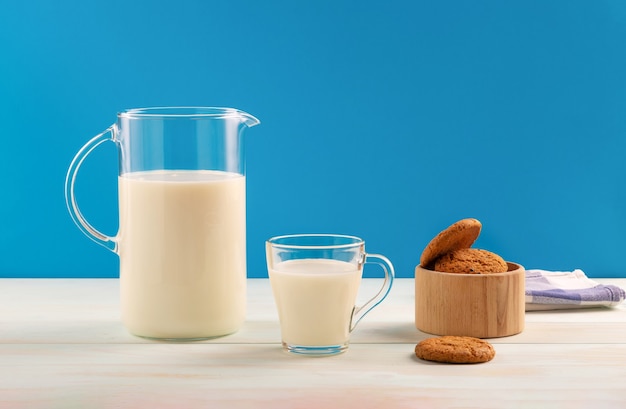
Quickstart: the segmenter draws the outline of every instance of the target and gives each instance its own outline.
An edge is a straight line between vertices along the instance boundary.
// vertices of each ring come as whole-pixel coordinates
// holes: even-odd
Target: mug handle
[[[388,294],[391,288],[395,275],[394,268],[389,259],[379,254],[364,254],[364,264],[370,263],[379,265],[384,270],[384,281],[382,287],[376,295],[361,306],[355,306],[353,310],[349,330],[351,333],[364,316],[381,302]]]
[[[85,235],[97,243],[114,252],[117,252],[117,243],[115,239],[102,233],[89,224],[82,214],[77,203],[74,192],[74,187],[78,170],[85,159],[97,146],[107,141],[114,141],[114,137],[116,133],[116,126],[112,125],[103,132],[95,136],[82,147],[73,159],[70,165],[66,176],[65,185],[65,197],[68,210],[74,222]]]

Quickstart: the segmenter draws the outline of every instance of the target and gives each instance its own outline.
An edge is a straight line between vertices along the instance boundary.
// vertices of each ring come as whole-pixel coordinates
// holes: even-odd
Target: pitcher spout
[[[252,115],[246,112],[238,110],[236,110],[241,119],[241,122],[248,127],[252,127],[260,124],[260,120],[255,117]]]

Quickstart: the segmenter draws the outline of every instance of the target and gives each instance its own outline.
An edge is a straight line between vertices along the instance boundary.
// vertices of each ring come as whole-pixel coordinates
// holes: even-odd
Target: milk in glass
[[[297,259],[277,263],[269,271],[281,326],[282,341],[290,345],[313,346],[344,345],[349,339],[350,323],[361,279],[361,269],[355,264],[333,259]]]

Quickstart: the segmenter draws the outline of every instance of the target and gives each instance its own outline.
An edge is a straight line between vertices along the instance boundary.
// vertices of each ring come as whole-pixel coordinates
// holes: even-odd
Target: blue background
[[[248,190],[248,268],[250,277],[265,277],[264,240],[274,235],[303,232],[333,232],[363,236],[370,251],[387,255],[396,266],[398,276],[410,277],[425,245],[436,233],[458,219],[475,216],[484,223],[477,245],[531,268],[562,270],[581,268],[591,277],[625,276],[626,202],[624,149],[626,145],[626,1],[412,1],[358,2],[317,0],[313,2],[267,1],[3,1],[0,10],[0,166],[3,193],[0,202],[0,277],[117,277],[118,257],[87,239],[74,226],[65,208],[63,187],[66,169],[79,147],[115,121],[116,112],[126,108],[169,105],[233,106],[257,116],[263,124],[248,131],[247,162]],[[116,190],[117,159],[114,144],[105,144],[90,157],[79,174],[78,201],[90,222],[112,236],[117,229]]]

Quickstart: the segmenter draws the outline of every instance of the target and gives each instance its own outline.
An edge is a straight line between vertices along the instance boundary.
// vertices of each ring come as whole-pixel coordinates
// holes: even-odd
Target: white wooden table
[[[119,320],[118,279],[0,279],[0,408],[361,408],[626,408],[626,307],[526,313],[526,330],[519,335],[491,340],[497,355],[491,362],[475,365],[436,364],[418,360],[413,352],[416,343],[429,336],[414,328],[414,280],[397,279],[388,298],[363,319],[352,335],[350,349],[342,355],[316,358],[293,356],[283,352],[280,346],[280,330],[268,279],[249,279],[247,322],[237,334],[213,340],[191,343],[167,343],[148,341],[128,334]],[[366,278],[362,293],[374,291],[381,281]],[[626,279],[599,280],[626,288]]]

